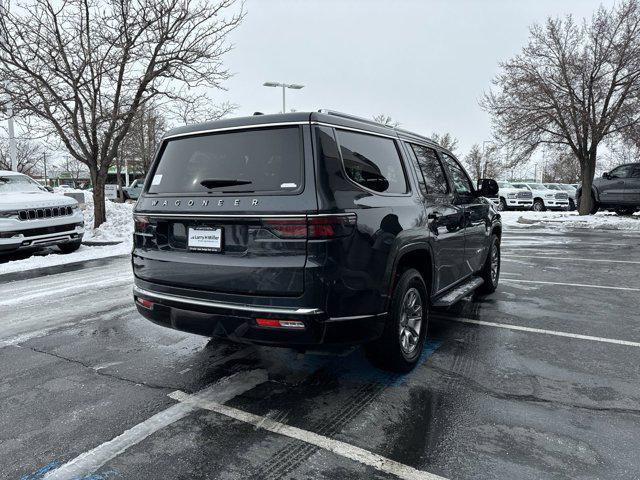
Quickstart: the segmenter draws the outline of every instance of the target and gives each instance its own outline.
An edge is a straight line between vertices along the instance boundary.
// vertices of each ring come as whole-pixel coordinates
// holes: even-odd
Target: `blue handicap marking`
[[[20,480],[38,480],[42,478],[45,474],[54,469],[60,466],[63,463],[60,461],[53,461],[30,474],[25,475],[20,478]]]
[[[289,370],[311,374],[321,369],[330,373],[338,379],[358,383],[381,383],[390,386],[400,386],[407,374],[394,374],[374,367],[366,357],[363,347],[353,349],[342,355],[329,355],[323,352],[307,352],[301,360],[294,351],[282,350],[283,360]],[[427,340],[417,366],[422,365],[441,345],[443,341],[435,340]]]
[[[19,480],[40,480],[49,472],[56,469],[64,463],[61,461],[53,461],[48,464],[40,468],[34,472],[23,476]],[[117,472],[113,470],[109,470],[99,474],[92,474],[87,476],[79,477],[72,480],[106,480],[115,476],[119,476]]]

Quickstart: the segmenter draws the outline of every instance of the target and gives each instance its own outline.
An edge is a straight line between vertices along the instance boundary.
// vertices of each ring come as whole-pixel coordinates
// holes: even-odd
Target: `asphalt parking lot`
[[[640,234],[619,232],[557,231],[529,228],[504,233],[501,286],[493,296],[465,300],[452,309],[431,314],[428,345],[418,368],[406,376],[388,374],[370,367],[360,350],[300,353],[224,343],[161,328],[142,319],[132,306],[129,258],[120,257],[64,268],[0,276],[0,477],[9,479],[72,478],[98,479],[187,478],[244,479],[391,479],[640,478],[640,274]]]

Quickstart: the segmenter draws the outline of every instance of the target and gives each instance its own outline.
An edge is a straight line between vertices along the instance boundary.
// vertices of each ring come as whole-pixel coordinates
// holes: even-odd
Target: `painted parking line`
[[[520,283],[539,284],[550,285],[567,286],[587,288],[604,289],[626,291],[640,291],[640,288],[626,287],[609,286],[597,285],[586,284],[568,283],[562,282],[540,281],[519,279],[509,278],[504,278],[503,281],[506,282],[515,282]]]
[[[101,467],[106,463],[159,430],[185,417],[200,407],[191,403],[179,402],[131,428],[120,435],[82,454],[68,462],[44,475],[43,480],[66,480],[80,477],[91,474]],[[195,399],[200,399],[215,402],[221,404],[267,381],[268,377],[265,370],[252,370],[225,377],[214,384],[191,396]]]
[[[202,409],[209,410],[236,420],[253,425],[257,428],[304,442],[335,454],[372,467],[379,471],[393,475],[404,480],[447,480],[443,477],[425,472],[374,453],[356,446],[315,433],[285,424],[268,417],[257,415],[197,396],[186,394],[180,390],[168,395],[183,404]]]
[[[631,341],[602,337],[592,336],[560,331],[549,330],[523,326],[470,319],[462,317],[452,317],[441,315],[434,315],[433,317],[439,320],[451,321],[461,323],[478,325],[525,332],[542,334],[554,336],[578,339],[634,347],[640,347],[640,342]]]
[[[621,260],[599,259],[582,258],[564,257],[560,257],[552,255],[523,255],[507,254],[503,254],[501,258],[522,258],[531,259],[544,258],[565,261],[580,261],[585,262],[608,263],[633,264],[640,264],[640,261]]]

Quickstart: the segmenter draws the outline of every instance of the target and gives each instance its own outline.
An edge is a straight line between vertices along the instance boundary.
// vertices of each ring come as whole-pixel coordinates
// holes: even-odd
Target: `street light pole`
[[[280,82],[265,82],[262,86],[273,87],[282,87],[282,113],[286,113],[286,88],[293,89],[300,89],[304,88],[304,85],[296,84],[288,84]]]
[[[13,106],[11,97],[9,96],[8,98],[6,111],[8,116],[8,124],[9,146],[9,154],[11,161],[11,168],[13,171],[17,171],[17,150],[16,146],[14,125],[13,112]],[[0,14],[4,11],[4,7],[3,0],[0,0]],[[5,87],[7,91],[10,84],[8,80],[5,80]],[[4,41],[4,35],[0,35],[0,41]]]

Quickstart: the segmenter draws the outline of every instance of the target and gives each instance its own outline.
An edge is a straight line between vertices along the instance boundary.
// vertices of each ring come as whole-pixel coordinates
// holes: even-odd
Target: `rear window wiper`
[[[209,189],[222,187],[251,184],[251,181],[231,179],[204,179],[199,184]]]

